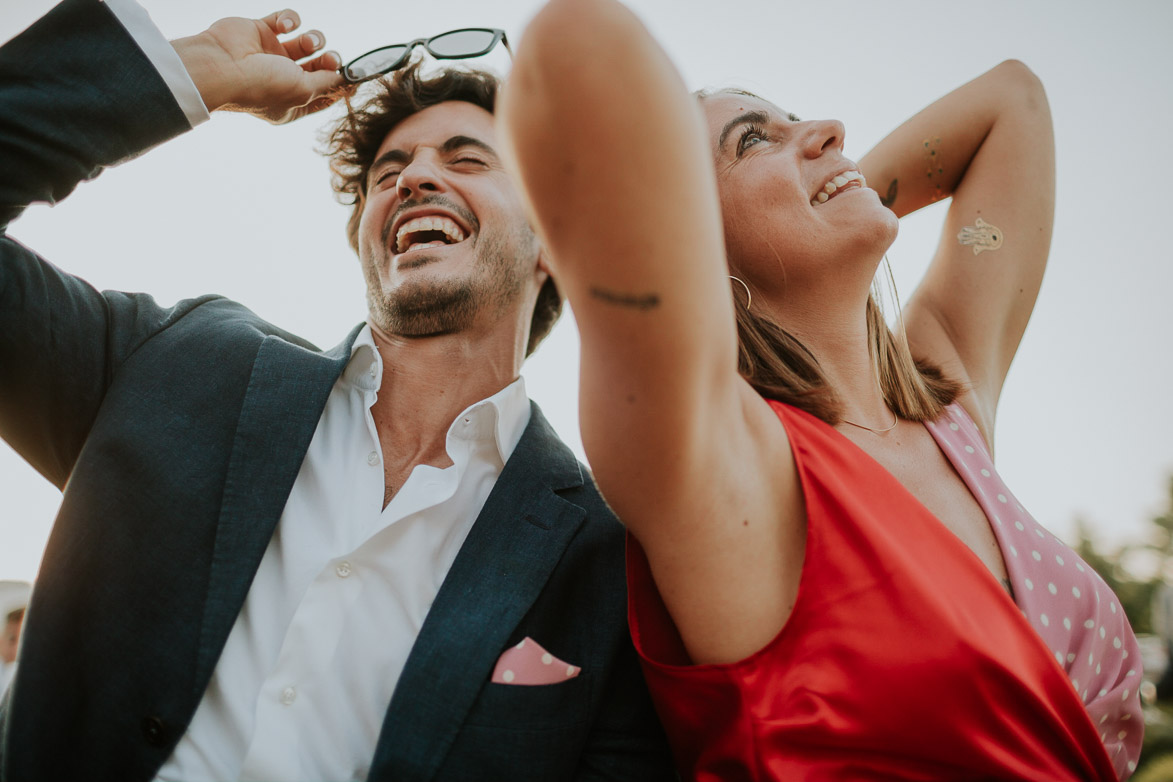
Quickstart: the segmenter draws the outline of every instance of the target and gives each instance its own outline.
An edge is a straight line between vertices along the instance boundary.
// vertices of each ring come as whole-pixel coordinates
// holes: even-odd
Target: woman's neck
[[[841,418],[870,429],[883,429],[892,423],[893,415],[885,400],[879,381],[878,371],[870,353],[865,300],[836,308],[827,306],[826,300],[806,306],[804,302],[792,300],[776,303],[762,302],[767,314],[813,353],[826,380],[842,403]]]

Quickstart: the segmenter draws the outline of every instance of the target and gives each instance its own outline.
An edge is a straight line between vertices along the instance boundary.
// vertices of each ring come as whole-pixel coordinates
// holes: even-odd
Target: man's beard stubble
[[[525,272],[521,265],[507,255],[510,243],[519,248],[525,245],[525,241],[507,242],[498,234],[494,236],[480,234],[465,241],[478,243],[472,248],[475,264],[470,274],[460,279],[423,282],[406,286],[388,295],[381,290],[376,269],[372,266],[367,268],[367,294],[369,310],[379,327],[388,333],[408,337],[424,337],[463,331],[470,327],[480,312],[491,309],[496,315],[518,298],[524,288]],[[419,259],[425,265],[432,260],[425,256]]]
[[[407,290],[400,290],[393,294],[385,294],[368,280],[368,303],[370,311],[380,328],[391,334],[412,337],[421,337],[460,331],[470,325],[478,309],[472,287],[468,280],[448,281],[413,286]]]

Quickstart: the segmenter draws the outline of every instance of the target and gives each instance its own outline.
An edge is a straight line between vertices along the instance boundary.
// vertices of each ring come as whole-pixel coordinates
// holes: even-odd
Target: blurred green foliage
[[[1135,632],[1139,635],[1153,633],[1152,608],[1154,594],[1162,582],[1162,574],[1173,569],[1173,475],[1168,479],[1165,509],[1152,518],[1147,540],[1123,545],[1107,551],[1100,549],[1090,535],[1086,523],[1077,520],[1077,540],[1074,547],[1079,555],[1098,572],[1116,594]],[[1146,706],[1144,746],[1133,782],[1173,782],[1173,703],[1158,702]],[[1137,563],[1143,564],[1144,573],[1135,572]]]
[[[1139,634],[1152,633],[1151,608],[1154,593],[1162,581],[1162,574],[1173,561],[1173,476],[1169,477],[1167,487],[1166,508],[1152,518],[1148,540],[1123,545],[1106,552],[1099,549],[1089,534],[1087,524],[1082,520],[1077,520],[1077,540],[1074,547],[1078,554],[1100,574],[1117,595],[1135,632]],[[1137,574],[1129,570],[1130,563],[1138,560],[1145,561],[1145,573]]]
[[[1151,609],[1153,596],[1160,582],[1159,576],[1139,577],[1129,572],[1125,565],[1129,554],[1137,548],[1149,548],[1148,544],[1127,544],[1108,552],[1101,551],[1088,533],[1087,524],[1080,519],[1077,523],[1077,541],[1074,547],[1082,559],[1094,568],[1118,597],[1135,633],[1147,634],[1152,632]]]
[[[1165,754],[1155,758],[1152,762],[1146,763],[1140,767],[1130,782],[1173,782],[1173,754]]]

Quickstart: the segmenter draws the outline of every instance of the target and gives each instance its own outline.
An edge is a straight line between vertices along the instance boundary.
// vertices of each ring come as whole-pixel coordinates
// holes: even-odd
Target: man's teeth
[[[824,185],[823,191],[819,192],[811,202],[812,206],[818,205],[827,201],[839,190],[852,183],[857,183],[861,187],[866,187],[866,181],[863,176],[859,171],[847,171],[835,177]]]
[[[441,232],[446,239],[426,242],[422,244],[429,247],[461,242],[466,238],[463,230],[450,218],[436,215],[411,219],[400,226],[396,234],[396,252],[402,253],[417,243],[412,240],[412,234],[430,231]]]

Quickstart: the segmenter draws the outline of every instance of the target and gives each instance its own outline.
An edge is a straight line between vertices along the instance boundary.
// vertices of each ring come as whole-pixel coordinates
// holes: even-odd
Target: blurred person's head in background
[[[0,584],[0,622],[4,623],[0,629],[0,664],[12,664],[16,659],[21,629],[31,590],[31,585],[25,581],[3,580]]]
[[[0,660],[7,664],[15,661],[19,642],[21,628],[25,612],[24,607],[8,613],[2,634],[0,634]]]

